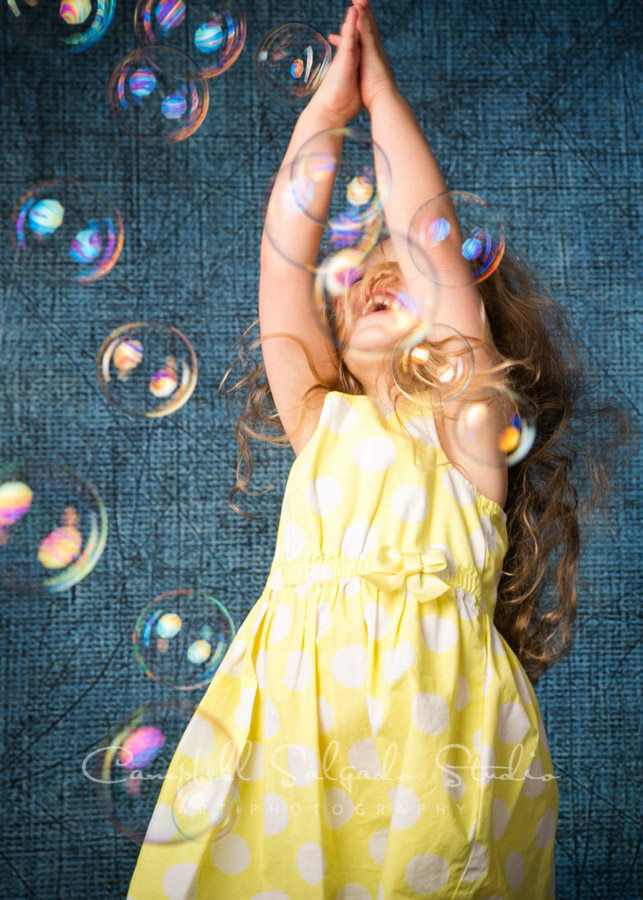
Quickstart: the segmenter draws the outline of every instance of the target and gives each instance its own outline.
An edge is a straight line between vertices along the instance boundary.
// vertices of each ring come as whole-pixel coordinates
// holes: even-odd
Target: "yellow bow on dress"
[[[448,561],[444,551],[436,547],[419,552],[403,553],[397,548],[391,545],[382,544],[362,559],[360,567],[362,576],[384,590],[395,591],[405,586],[420,601],[433,599],[446,591],[449,587],[438,574],[448,568]]]

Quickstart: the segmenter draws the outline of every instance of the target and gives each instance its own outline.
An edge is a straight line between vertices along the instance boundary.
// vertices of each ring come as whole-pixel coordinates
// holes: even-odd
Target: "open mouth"
[[[361,309],[357,311],[357,318],[362,318],[368,315],[404,311],[404,306],[394,294],[390,293],[382,293],[368,298]]]

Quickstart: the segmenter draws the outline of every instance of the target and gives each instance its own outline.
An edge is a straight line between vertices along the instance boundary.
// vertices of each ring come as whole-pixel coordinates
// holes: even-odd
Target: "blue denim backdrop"
[[[98,486],[107,506],[110,537],[97,569],[65,595],[28,597],[5,591],[1,598],[3,739],[0,895],[10,898],[124,898],[138,848],[104,820],[80,763],[112,724],[142,703],[169,693],[142,675],[133,658],[130,635],[136,616],[149,599],[166,590],[195,584],[208,585],[240,624],[262,590],[272,556],[283,487],[293,455],[290,449],[258,449],[255,488],[276,485],[265,497],[242,501],[261,521],[241,519],[226,504],[236,461],[235,426],[215,388],[231,359],[238,334],[256,317],[262,193],[281,159],[297,112],[265,98],[253,74],[252,51],[268,28],[291,19],[310,23],[326,34],[338,27],[342,4],[246,1],[248,32],[245,49],[234,67],[211,83],[211,107],[201,130],[183,143],[162,148],[139,144],[116,128],[105,92],[112,67],[134,45],[132,0],[120,0],[112,28],[98,45],[74,57],[29,49],[3,26],[0,148],[2,217],[7,226],[14,201],[38,180],[63,175],[89,180],[109,193],[124,215],[125,243],[121,258],[109,276],[91,285],[28,285],[9,274],[8,230],[2,244],[3,267],[0,314],[0,432],[3,460],[39,452],[72,466]],[[590,352],[597,383],[640,421],[641,391],[641,194],[643,187],[643,7],[635,0],[424,2],[374,2],[399,85],[417,113],[451,188],[477,191],[500,210],[510,244],[541,272]],[[596,525],[586,544],[575,649],[536,687],[561,788],[556,847],[558,898],[635,898],[641,890],[641,543],[639,534],[642,470],[635,458],[619,474],[607,528]],[[106,405],[95,384],[94,357],[102,339],[119,324],[142,318],[175,324],[191,339],[201,363],[197,391],[181,411],[160,421],[134,420]]]

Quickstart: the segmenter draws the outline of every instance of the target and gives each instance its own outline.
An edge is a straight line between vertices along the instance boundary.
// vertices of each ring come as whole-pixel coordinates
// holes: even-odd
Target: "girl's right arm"
[[[328,130],[342,128],[363,107],[358,84],[359,47],[356,31],[358,13],[354,7],[349,7],[337,43],[339,48],[319,88],[299,117],[270,197],[261,246],[261,266],[258,301],[261,339],[275,332],[284,332],[297,338],[304,344],[321,376],[331,380],[337,373],[336,350],[331,339],[319,323],[312,306],[313,274],[304,266],[313,264],[319,249],[324,226],[302,212],[295,204],[283,201],[288,199],[290,166],[302,145],[312,137]],[[311,435],[318,420],[322,397],[314,409],[302,408],[304,392],[317,382],[300,345],[290,337],[276,337],[262,342],[263,359],[272,395],[284,429],[288,432],[295,430],[302,416],[302,428],[291,441],[295,453],[299,453]],[[315,187],[314,219],[325,221],[332,191],[332,178],[324,185]],[[315,143],[315,152],[326,149],[336,157],[341,152],[342,138],[337,135],[322,135]],[[295,265],[287,259],[296,259],[300,265]]]

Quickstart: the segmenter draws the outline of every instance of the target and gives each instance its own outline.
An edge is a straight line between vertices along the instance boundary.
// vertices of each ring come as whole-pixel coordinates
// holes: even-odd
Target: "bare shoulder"
[[[497,450],[498,440],[498,431],[497,418],[490,417],[488,426],[477,434],[482,457],[488,460],[497,453],[497,464],[492,465],[478,461],[462,450],[454,435],[455,423],[458,412],[462,412],[463,406],[454,404],[452,413],[450,409],[447,416],[442,415],[437,406],[433,406],[433,414],[437,435],[442,448],[450,463],[475,485],[480,494],[495,502],[504,509],[508,492],[508,470],[501,452]]]

